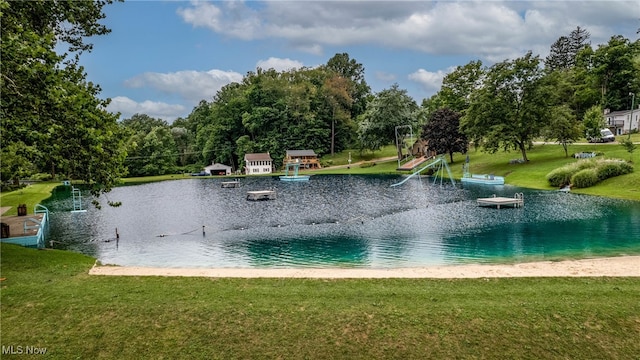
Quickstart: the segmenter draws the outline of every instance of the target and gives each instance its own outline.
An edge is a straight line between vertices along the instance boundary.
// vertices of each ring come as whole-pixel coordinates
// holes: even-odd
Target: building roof
[[[226,170],[231,169],[231,166],[229,166],[222,164],[218,163],[214,163],[214,164],[207,166],[203,169],[212,170]]]
[[[630,114],[632,110],[630,109],[628,110],[622,110],[605,112],[604,116],[607,117],[626,116]],[[638,106],[638,108],[633,109],[633,113],[635,114],[639,112],[640,112],[640,106]]]
[[[317,156],[315,152],[312,150],[287,150],[286,152],[286,156],[289,157],[308,156]]]
[[[245,154],[244,158],[246,162],[247,161],[272,161],[272,158],[271,158],[269,153],[252,153],[250,154]]]

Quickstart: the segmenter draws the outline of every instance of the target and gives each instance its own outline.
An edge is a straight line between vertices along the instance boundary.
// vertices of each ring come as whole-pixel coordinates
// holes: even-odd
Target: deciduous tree
[[[546,140],[552,140],[561,144],[565,152],[565,156],[568,157],[568,145],[583,137],[583,127],[576,119],[571,110],[567,105],[554,107],[551,111],[550,121],[543,132]]]
[[[385,145],[396,142],[396,127],[405,126],[415,127],[417,123],[417,113],[418,107],[414,100],[408,95],[406,90],[400,89],[396,83],[389,89],[383,90],[375,95],[374,99],[367,104],[367,109],[361,118],[359,133],[360,141],[363,147],[370,150],[376,150]],[[398,141],[397,146],[398,158],[402,159],[402,148],[404,141],[404,137],[409,133],[405,131],[400,133],[401,137]]]
[[[2,157],[8,156],[32,163],[37,171],[48,171],[53,175],[60,173],[85,182],[95,196],[109,191],[125,171],[123,165],[125,154],[121,135],[116,122],[117,116],[104,110],[108,104],[108,100],[98,99],[100,87],[87,81],[84,69],[76,64],[82,52],[91,50],[93,44],[85,42],[90,36],[108,34],[109,30],[98,22],[105,17],[101,9],[112,1],[0,1],[0,23],[2,63],[0,110],[3,134]],[[56,51],[66,47],[68,52],[60,55]]]
[[[540,59],[529,52],[523,57],[511,61],[507,60],[492,66],[488,71],[482,87],[472,95],[471,103],[461,121],[461,130],[474,139],[482,139],[482,145],[488,152],[494,152],[501,148],[505,150],[516,149],[520,151],[524,161],[528,161],[527,150],[532,144],[534,138],[538,136],[550,117],[550,110],[547,103],[549,98],[548,87],[544,86],[542,79],[544,75],[540,66]]]
[[[468,147],[468,141],[466,135],[459,131],[459,126],[461,114],[450,109],[446,108],[442,108],[429,115],[427,122],[422,128],[421,139],[428,141],[428,148],[435,151],[439,154],[449,154],[451,163],[453,161],[453,152],[467,153]]]

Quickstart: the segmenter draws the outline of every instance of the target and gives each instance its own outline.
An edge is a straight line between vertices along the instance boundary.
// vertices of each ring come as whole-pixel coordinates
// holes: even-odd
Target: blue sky
[[[105,6],[103,24],[113,30],[109,35],[89,39],[95,49],[81,58],[89,80],[102,86],[101,97],[113,99],[108,110],[121,113],[123,119],[140,112],[170,122],[179,117],[186,117],[201,100],[210,101],[222,86],[241,79],[246,73],[259,67],[280,70],[325,64],[336,53],[346,53],[365,67],[366,80],[375,93],[396,83],[419,103],[439,90],[443,76],[457,66],[479,59],[486,65],[522,56],[530,50],[544,58],[553,42],[579,26],[590,32],[593,47],[607,42],[612,35],[622,35],[631,40],[637,39],[636,31],[640,26],[640,1],[322,1],[300,0],[296,1],[128,1]]]

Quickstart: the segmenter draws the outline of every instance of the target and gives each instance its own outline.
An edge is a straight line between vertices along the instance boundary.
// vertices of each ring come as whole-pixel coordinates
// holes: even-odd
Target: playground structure
[[[401,181],[395,184],[390,185],[393,187],[399,186],[403,184],[412,178],[416,176],[420,178],[420,174],[424,171],[428,169],[433,169],[433,184],[440,183],[442,186],[445,173],[453,186],[455,186],[455,182],[448,164],[443,155],[442,155],[432,159],[432,160],[425,165],[419,168],[405,178]]]

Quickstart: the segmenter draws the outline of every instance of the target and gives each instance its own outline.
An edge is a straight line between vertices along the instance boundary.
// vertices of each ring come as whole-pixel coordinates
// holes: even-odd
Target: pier
[[[494,194],[492,197],[486,198],[478,198],[477,202],[479,206],[496,206],[498,210],[503,206],[511,206],[515,208],[524,206],[524,198],[523,193],[516,193],[513,198],[503,197],[498,197]]]
[[[229,181],[224,181],[221,183],[221,187],[224,188],[236,188],[240,186],[240,181],[236,179],[237,180]]]
[[[275,200],[277,196],[275,190],[262,190],[260,191],[249,191],[248,190],[246,199],[251,201],[270,200]]]

